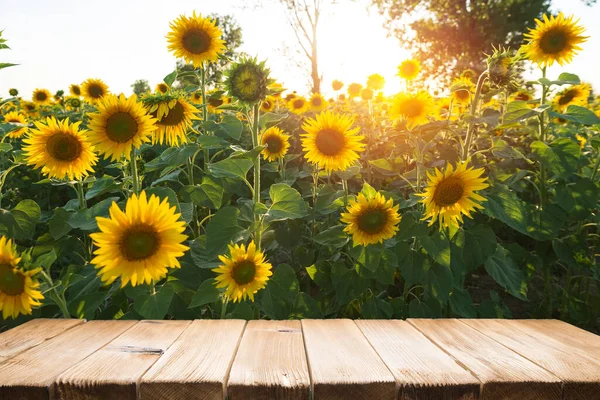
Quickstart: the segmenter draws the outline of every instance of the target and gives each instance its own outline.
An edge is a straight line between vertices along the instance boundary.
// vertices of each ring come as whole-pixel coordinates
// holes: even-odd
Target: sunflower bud
[[[18,95],[18,93],[19,93],[17,89],[13,88],[12,88],[10,89],[9,90],[9,94],[14,97]]]
[[[240,102],[248,105],[252,105],[264,100],[267,95],[269,90],[268,86],[274,82],[269,77],[269,70],[265,66],[265,62],[258,63],[257,58],[243,58],[240,62],[232,64],[231,68],[226,74],[226,85],[229,95]]]
[[[506,87],[512,84],[514,84],[517,76],[517,72],[515,66],[515,59],[510,51],[501,47],[494,50],[493,54],[487,57],[487,63],[490,83],[496,87]]]

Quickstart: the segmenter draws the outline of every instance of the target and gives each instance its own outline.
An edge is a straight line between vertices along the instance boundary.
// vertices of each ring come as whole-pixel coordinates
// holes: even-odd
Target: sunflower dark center
[[[321,98],[314,98],[312,101],[312,105],[317,107],[322,105],[322,103],[323,103]]]
[[[293,106],[295,109],[299,109],[303,107],[305,103],[304,100],[300,99],[297,99],[293,101]]]
[[[577,90],[568,90],[567,92],[560,96],[558,103],[560,105],[564,105],[568,104],[575,98],[577,94]]]
[[[568,38],[565,32],[561,29],[552,29],[543,34],[538,45],[545,54],[556,54],[562,52],[566,47],[568,42]]]
[[[523,101],[527,101],[531,100],[531,96],[530,96],[526,93],[519,93],[515,96],[515,100]]]
[[[409,76],[414,74],[415,72],[415,65],[411,63],[407,63],[407,64],[402,65],[402,74],[406,76]]]
[[[49,137],[46,143],[46,148],[49,154],[55,159],[60,161],[69,162],[73,161],[79,158],[83,150],[82,144],[78,138],[72,135],[60,132]]]
[[[210,47],[212,39],[204,30],[194,29],[186,32],[182,38],[182,46],[189,52],[193,54],[201,54],[206,52]]]
[[[81,91],[79,86],[74,86],[70,89],[72,89],[72,93],[78,96],[81,94]]]
[[[15,118],[10,118],[5,122],[14,123],[21,123],[21,121],[19,119]]]
[[[21,274],[15,273],[12,266],[7,264],[0,264],[0,292],[6,294],[10,296],[17,296],[23,293],[25,288],[25,277]]]
[[[36,105],[28,104],[24,107],[29,111],[31,111],[35,110],[36,107],[34,106]]]
[[[270,136],[264,141],[267,145],[268,151],[271,153],[277,153],[282,149],[283,145],[283,144],[280,138],[275,136]]]
[[[48,99],[47,93],[39,91],[41,92],[36,92],[36,100],[40,101],[44,101]]]
[[[224,102],[222,98],[214,98],[212,97],[208,99],[208,103],[212,106],[214,107],[218,107],[222,105]]]
[[[320,152],[328,156],[333,156],[338,155],[345,145],[345,136],[340,132],[336,130],[330,128],[326,128],[318,132],[316,136],[315,143]]]
[[[183,121],[185,112],[183,105],[178,101],[173,108],[169,110],[168,114],[164,116],[159,122],[160,124],[170,126],[178,125]]]
[[[95,84],[91,84],[88,88],[88,92],[89,96],[95,99],[98,99],[105,95],[104,89],[101,85]]]
[[[108,117],[106,124],[106,134],[113,142],[122,143],[128,142],[130,140],[135,136],[138,131],[138,124],[135,118],[127,112],[118,112]]]
[[[235,264],[232,271],[232,277],[238,285],[243,285],[252,282],[256,274],[256,266],[253,261],[248,260],[244,260]]]
[[[435,190],[434,195],[434,199],[435,203],[439,206],[449,206],[454,204],[461,199],[464,193],[464,185],[463,181],[459,178],[455,177],[448,177],[439,182]]]
[[[129,228],[122,236],[120,244],[121,252],[128,261],[138,261],[146,259],[152,256],[158,251],[160,244],[160,239],[156,231],[152,227],[144,225],[137,225]]]
[[[408,99],[403,105],[403,114],[408,117],[410,118],[412,117],[416,117],[424,113],[424,104],[420,101],[416,99]]]
[[[470,91],[466,89],[460,89],[456,91],[455,90],[454,94],[456,98],[461,100],[465,100],[470,98]]]
[[[383,230],[387,222],[387,214],[385,210],[378,208],[372,208],[364,211],[357,219],[357,224],[360,230],[369,234],[377,233]]]
[[[271,108],[272,103],[266,100],[264,101],[263,101],[262,105],[263,109],[267,109],[267,110]]]

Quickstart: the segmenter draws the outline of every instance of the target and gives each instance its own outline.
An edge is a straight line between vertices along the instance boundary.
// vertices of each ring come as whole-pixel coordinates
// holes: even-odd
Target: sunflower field
[[[166,44],[175,57],[193,65],[193,71],[168,73],[154,91],[137,96],[112,93],[104,80],[92,78],[55,94],[41,88],[25,98],[14,88],[0,104],[0,311],[6,327],[37,317],[104,319],[166,319],[235,318],[241,319],[462,317],[471,318],[558,318],[599,331],[600,303],[599,229],[600,101],[573,71],[547,77],[546,68],[556,63],[566,67],[587,37],[576,18],[560,14],[539,20],[521,49],[497,49],[487,57],[487,68],[479,77],[468,69],[435,96],[412,82],[421,73],[419,60],[406,60],[397,69],[405,90],[393,96],[383,95],[384,77],[375,73],[360,83],[333,81],[334,98],[315,93],[304,96],[286,89],[259,58],[243,57],[232,61],[221,82],[208,84],[206,69],[226,51],[216,22],[195,12],[171,22]],[[527,60],[537,67],[538,78],[524,83],[519,66]],[[196,83],[179,88],[173,83],[184,75]]]

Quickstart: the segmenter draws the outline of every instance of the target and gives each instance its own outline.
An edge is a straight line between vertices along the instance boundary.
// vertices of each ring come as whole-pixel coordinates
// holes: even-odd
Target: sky
[[[239,6],[246,0],[29,0],[1,0],[0,29],[4,29],[3,36],[12,50],[0,50],[0,61],[21,64],[0,71],[0,97],[7,97],[9,88],[16,87],[24,98],[29,98],[34,88],[47,88],[53,93],[59,89],[67,90],[70,83],[80,83],[90,77],[103,79],[113,93],[131,94],[131,84],[138,79],[147,79],[153,87],[175,68],[175,57],[168,52],[165,37],[169,30],[169,22],[182,14],[190,14],[194,10],[201,13],[233,14],[243,30],[244,44],[239,49],[268,63],[273,77],[284,83],[286,87],[301,93],[308,92],[307,78],[297,66],[294,51],[296,44],[292,29],[278,8],[246,9]],[[388,36],[377,10],[366,7],[368,0],[346,1],[343,6],[335,6],[328,15],[323,17],[320,35],[320,65],[324,78],[324,87],[329,89],[332,79],[364,83],[368,74],[379,73],[387,79],[386,92],[390,94],[400,90],[400,83],[395,76],[399,63],[410,56],[410,52],[402,48],[398,40]],[[579,17],[591,39],[582,45],[583,50],[571,64],[563,67],[554,66],[548,70],[548,78],[555,78],[562,72],[577,73],[582,80],[592,84],[596,91],[600,92],[600,75],[597,71],[600,60],[600,3],[588,8],[579,0],[554,0],[553,8]]]

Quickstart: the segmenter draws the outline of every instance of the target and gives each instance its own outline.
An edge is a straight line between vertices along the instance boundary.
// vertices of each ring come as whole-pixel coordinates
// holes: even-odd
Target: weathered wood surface
[[[42,399],[205,400],[271,399],[358,400],[364,399],[393,400],[475,400],[600,399],[600,337],[560,321],[550,320],[440,320],[412,319],[407,321],[387,320],[359,320],[247,321],[237,320],[156,321],[119,321],[35,320],[0,334],[0,400]]]
[[[300,321],[249,321],[245,331],[230,373],[227,390],[229,400],[243,400],[247,399],[260,400],[280,399],[285,400],[310,400],[310,380]]]
[[[456,363],[452,358],[433,343],[406,321],[388,320],[373,321],[369,320],[358,320],[357,324],[368,340],[391,371],[399,386],[399,399],[464,400],[477,399],[479,395],[480,383],[471,373]]]
[[[557,377],[530,361],[473,328],[458,320],[449,319],[443,320],[409,319],[408,321],[426,336],[473,373],[482,382],[480,399],[535,400],[544,399],[548,400],[561,399],[561,381]]]

